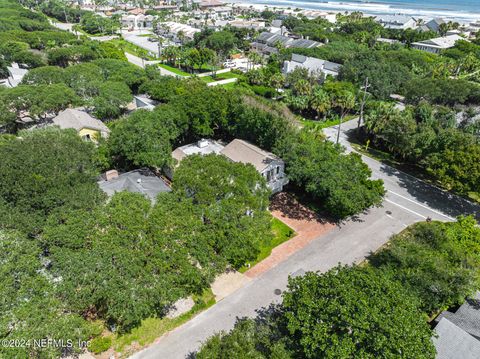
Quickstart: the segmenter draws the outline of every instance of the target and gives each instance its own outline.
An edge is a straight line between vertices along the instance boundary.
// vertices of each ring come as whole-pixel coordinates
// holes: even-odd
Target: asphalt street
[[[199,348],[202,342],[215,333],[222,330],[228,331],[232,328],[237,318],[246,317],[253,317],[273,303],[281,303],[281,295],[275,294],[286,289],[288,276],[300,275],[307,271],[325,271],[339,264],[348,264],[357,263],[386,243],[391,235],[399,232],[411,224],[429,217],[435,220],[450,221],[457,215],[475,213],[479,219],[480,207],[440,190],[404,173],[364,156],[364,160],[372,170],[372,177],[383,179],[387,192],[382,207],[373,208],[357,217],[340,224],[330,232],[320,237],[284,261],[191,320],[163,337],[150,347],[136,354],[131,358],[140,359],[164,358],[169,359],[184,358]],[[346,140],[346,132],[356,126],[356,120],[344,123],[341,138],[342,143],[349,151],[353,150]],[[332,141],[336,138],[336,128],[330,128],[325,131]]]

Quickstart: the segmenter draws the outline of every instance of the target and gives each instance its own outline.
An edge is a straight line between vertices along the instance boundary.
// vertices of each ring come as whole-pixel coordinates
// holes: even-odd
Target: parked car
[[[223,63],[223,67],[228,68],[234,68],[236,66],[235,62],[231,61],[227,61]]]

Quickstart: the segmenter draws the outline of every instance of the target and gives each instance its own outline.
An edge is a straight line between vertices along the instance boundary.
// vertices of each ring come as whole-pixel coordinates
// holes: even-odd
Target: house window
[[[90,134],[87,134],[83,136],[82,139],[86,141],[90,141],[92,140]]]
[[[271,171],[268,171],[266,174],[266,178],[267,182],[270,182],[271,180]]]
[[[280,166],[277,166],[276,169],[276,174],[279,174],[280,172]]]

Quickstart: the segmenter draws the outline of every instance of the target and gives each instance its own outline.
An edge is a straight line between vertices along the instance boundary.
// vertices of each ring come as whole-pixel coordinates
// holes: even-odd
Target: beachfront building
[[[151,15],[137,14],[138,15],[130,14],[126,14],[121,16],[121,22],[122,28],[125,28],[131,30],[152,29],[155,17]]]
[[[248,29],[259,30],[263,29],[267,26],[266,25],[265,21],[261,20],[251,20],[238,19],[227,22],[229,25],[235,28],[243,28]]]
[[[415,19],[409,16],[395,15],[383,15],[375,18],[376,21],[381,24],[384,28],[391,29],[399,30],[414,29],[417,27],[417,23]]]
[[[311,40],[302,38],[298,39],[291,37],[270,32],[262,32],[255,40],[251,45],[252,49],[265,55],[268,55],[279,52],[279,48],[314,48],[324,45],[316,41]]]
[[[336,63],[317,58],[309,57],[297,54],[292,54],[291,61],[286,61],[284,62],[282,71],[285,75],[293,71],[297,68],[304,68],[308,70],[312,74],[322,74],[325,76],[329,76],[336,77],[338,76],[341,65]]]
[[[455,43],[460,40],[464,40],[464,38],[458,35],[454,34],[455,35],[450,35],[443,37],[436,38],[412,43],[412,47],[419,50],[425,51],[436,54],[440,53],[441,51],[455,46]]]
[[[159,23],[158,26],[162,35],[166,36],[176,42],[181,42],[187,40],[193,40],[195,33],[201,32],[201,30],[193,27],[189,25],[170,21],[168,22]]]

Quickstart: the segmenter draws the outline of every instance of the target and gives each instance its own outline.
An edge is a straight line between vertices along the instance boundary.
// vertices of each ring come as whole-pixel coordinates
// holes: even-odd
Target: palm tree
[[[275,90],[278,97],[278,90],[283,87],[285,82],[285,78],[282,73],[276,73],[270,77],[270,86],[271,86],[276,89]]]
[[[338,145],[341,130],[341,126],[344,118],[346,115],[355,105],[356,100],[354,95],[351,91],[343,90],[337,93],[333,98],[333,102],[335,106],[340,110],[340,121],[338,127],[337,137],[336,142]]]
[[[180,42],[180,43],[183,47],[184,42],[186,37],[184,31],[180,30],[177,34],[177,37]]]
[[[326,116],[328,112],[331,108],[331,99],[327,92],[326,92],[318,86],[314,91],[312,95],[310,100],[310,104],[311,108],[317,112],[317,118],[319,118],[321,113],[322,114],[324,115],[324,121],[326,120]]]

